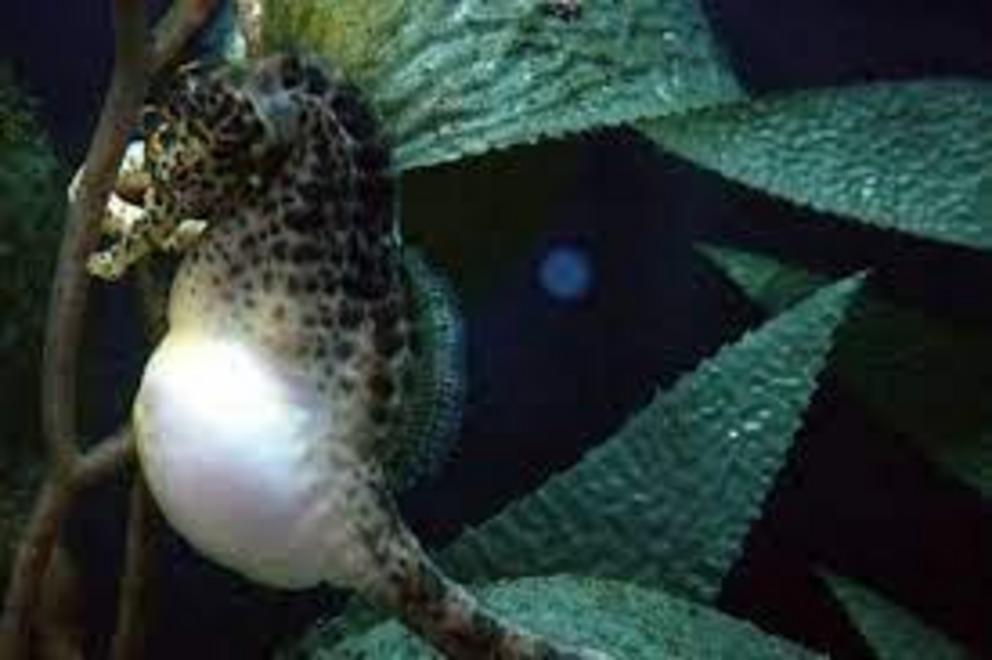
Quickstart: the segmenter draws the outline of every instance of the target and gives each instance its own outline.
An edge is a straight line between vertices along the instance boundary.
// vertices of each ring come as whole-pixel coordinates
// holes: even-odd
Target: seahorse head
[[[229,67],[208,69],[201,64],[187,67],[171,82],[158,103],[147,108],[144,117],[148,133],[145,143],[146,166],[152,182],[152,192],[148,204],[154,211],[172,218],[207,218],[242,201],[233,195],[241,196],[260,186],[267,172],[276,167],[284,140],[278,140],[272,124],[256,106],[251,85],[246,85],[243,76],[233,76]]]

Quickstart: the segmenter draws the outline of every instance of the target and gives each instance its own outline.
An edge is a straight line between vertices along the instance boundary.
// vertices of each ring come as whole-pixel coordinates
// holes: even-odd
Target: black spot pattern
[[[146,203],[155,219],[203,218],[210,223],[208,231],[183,262],[174,285],[170,322],[206,325],[257,342],[281,357],[290,368],[309,376],[333,404],[356,414],[376,442],[384,442],[400,401],[410,354],[406,340],[411,326],[407,282],[402,275],[393,208],[394,189],[387,147],[379,141],[375,119],[355,88],[322,63],[307,57],[284,55],[262,60],[246,72],[192,66],[184,70],[154,117],[158,123],[146,144],[152,183]]]
[[[360,450],[353,464],[335,465],[334,487],[339,488],[356,546],[346,569],[364,572],[349,579],[371,599],[384,604],[453,657],[537,660],[549,657],[544,646],[485,613],[468,593],[444,578],[403,525],[386,487],[390,484],[381,469],[399,449],[389,441],[409,379],[413,336],[411,281],[403,274],[393,210],[394,190],[387,149],[378,141],[375,120],[355,89],[316,61],[295,56],[276,56],[253,65],[249,71],[186,69],[160,110],[161,121],[148,140],[147,152],[152,183],[145,203],[153,218],[170,227],[187,218],[207,219],[209,227],[179,268],[170,300],[170,332],[186,329],[240,339],[272,355],[275,366],[307,380],[333,411],[330,442],[320,445],[329,456],[345,442]],[[362,557],[361,567],[353,569],[354,557]]]

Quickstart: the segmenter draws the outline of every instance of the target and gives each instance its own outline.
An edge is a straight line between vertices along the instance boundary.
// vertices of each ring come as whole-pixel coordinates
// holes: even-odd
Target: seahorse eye
[[[146,106],[142,111],[140,119],[140,124],[142,133],[147,136],[153,134],[166,121],[160,109],[154,106]]]

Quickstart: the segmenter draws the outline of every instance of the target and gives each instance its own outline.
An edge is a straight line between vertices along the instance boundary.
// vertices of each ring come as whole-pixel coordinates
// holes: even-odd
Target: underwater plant
[[[0,383],[0,400],[12,410],[32,406],[37,388],[40,341],[44,328],[44,301],[47,296],[49,275],[60,229],[63,207],[60,191],[65,181],[60,166],[41,129],[33,118],[31,101],[18,89],[9,68],[0,67],[0,177],[0,306],[4,311],[4,321],[0,329],[0,352],[3,356],[4,377]],[[0,507],[5,508],[0,523],[0,571],[6,571],[31,494],[41,480],[41,457],[36,443],[39,427],[35,415],[5,415],[0,421],[0,433],[4,438],[4,459],[0,469]]]
[[[864,294],[865,273],[833,282],[764,256],[701,245],[708,258],[776,317],[705,360],[572,466],[438,553],[436,569],[405,530],[386,494],[437,462],[438,444],[455,424],[460,368],[449,300],[419,260],[402,251],[388,176],[600,127],[632,125],[663,149],[768,193],[869,224],[972,248],[988,248],[992,176],[989,85],[973,81],[892,83],[750,98],[722,57],[695,0],[608,2],[335,0],[237,2],[248,59],[208,69],[176,67],[182,48],[213,3],[179,0],[151,39],[140,1],[117,0],[117,69],[92,149],[71,188],[69,218],[56,276],[46,346],[45,430],[52,464],[7,588],[0,652],[21,658],[31,644],[73,647],[78,633],[62,626],[50,592],[71,589],[71,556],[57,547],[58,527],[73,499],[138,456],[113,653],[120,658],[140,655],[153,499],[178,531],[211,558],[266,583],[297,587],[331,571],[455,657],[545,657],[594,649],[615,658],[700,657],[805,657],[817,654],[718,611],[713,603],[789,454],[827,361],[882,419],[894,419],[940,466],[988,496],[990,438],[985,364],[970,364],[976,386],[945,423],[913,407],[935,396],[919,363],[941,365],[960,340],[961,331]],[[131,425],[84,455],[75,448],[75,365],[89,269],[115,278],[171,250],[182,256],[169,303],[168,331],[149,361]],[[341,460],[324,492],[351,485],[331,513],[366,536],[323,547],[311,529],[288,557],[283,546],[301,540],[265,509],[306,489],[279,455],[244,454],[248,461],[279,469],[275,499],[252,500],[259,465],[242,467],[243,488],[231,502],[219,473],[187,471],[200,458],[230,470],[238,440],[303,437],[308,443],[336,428],[314,410],[355,422]],[[966,650],[845,576],[824,568],[821,576],[880,657],[966,657]],[[284,646],[286,657],[432,657],[432,650],[378,613],[354,606]],[[306,233],[315,214],[290,211],[317,204],[331,220],[360,217],[369,231]],[[378,567],[348,573],[348,562],[392,561],[397,536],[400,552],[399,590],[380,589]],[[147,134],[135,129],[153,71],[168,90]],[[511,643],[459,647],[482,629]],[[119,167],[129,141],[137,135],[145,153]],[[418,358],[409,343],[419,328],[431,358]],[[265,205],[272,190],[289,197],[275,214]],[[197,445],[205,429],[216,443],[216,457]],[[98,252],[100,222],[117,242]],[[307,64],[312,53],[327,60],[340,74]],[[341,373],[367,380],[368,390],[343,382]],[[325,345],[344,338],[353,345],[337,354]],[[258,375],[253,399],[238,393]]]

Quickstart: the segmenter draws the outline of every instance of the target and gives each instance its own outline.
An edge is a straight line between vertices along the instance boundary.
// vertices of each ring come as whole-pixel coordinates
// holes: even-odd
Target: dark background
[[[608,434],[651,396],[763,316],[693,252],[692,244],[702,240],[758,249],[838,275],[873,265],[875,286],[904,302],[964,321],[992,324],[988,285],[992,278],[992,260],[980,254],[869,230],[781,203],[661,154],[631,132],[613,131],[410,175],[404,183],[411,235],[425,242],[462,290],[467,324],[470,377],[463,440],[441,478],[410,493],[403,505],[421,536],[440,544],[534,487]],[[768,629],[841,657],[866,657],[867,648],[810,570],[819,565],[862,580],[987,657],[992,657],[992,507],[924,462],[905,440],[878,426],[827,375],[790,463],[720,597],[719,605]],[[992,78],[992,4],[986,1],[804,0],[712,0],[703,3],[740,78],[751,91],[764,92],[889,79],[959,76]],[[0,10],[0,58],[12,60],[23,82],[39,98],[42,117],[66,159],[76,160],[89,134],[110,68],[109,1],[3,0]],[[335,599],[331,594],[292,596],[258,589],[200,560],[176,537],[163,533],[157,587],[162,604],[155,618],[150,648],[154,657],[253,657],[269,642],[273,631],[295,629]],[[91,359],[86,375],[86,424],[95,437],[123,418],[143,356],[132,296],[125,288],[98,287],[92,310]],[[95,630],[111,629],[115,571],[120,562],[122,483],[94,497],[74,518],[70,536],[88,564],[89,617]],[[555,300],[539,285],[538,270],[549,250],[565,244],[588,256],[592,286],[580,300]]]

